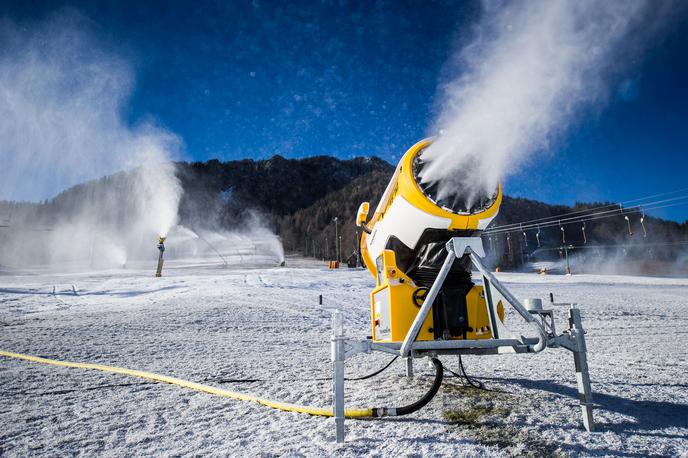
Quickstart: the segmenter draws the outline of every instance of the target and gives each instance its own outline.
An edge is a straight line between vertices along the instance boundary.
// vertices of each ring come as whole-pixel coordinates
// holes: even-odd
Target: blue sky
[[[466,39],[481,10],[478,2],[331,2],[319,4],[253,1],[211,2],[41,1],[5,1],[0,4],[0,16],[28,25],[68,6],[89,18],[98,43],[132,63],[137,82],[125,115],[132,123],[150,117],[184,139],[186,160],[265,158],[278,154],[291,158],[328,153],[343,158],[374,154],[394,163],[412,143],[425,136],[438,110],[437,90],[450,56]],[[588,111],[549,152],[534,156],[517,174],[506,181],[506,193],[556,203],[608,200],[618,201],[687,187],[688,111],[688,20],[680,18],[667,36],[651,46],[642,60],[613,85],[613,95],[604,109]],[[657,215],[682,221],[688,218],[688,205],[656,211]]]

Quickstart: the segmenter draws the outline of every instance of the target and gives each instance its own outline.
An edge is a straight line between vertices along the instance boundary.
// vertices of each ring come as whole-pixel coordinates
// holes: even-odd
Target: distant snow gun
[[[524,305],[501,284],[483,263],[484,253],[481,233],[497,215],[503,196],[501,183],[489,192],[473,189],[455,189],[453,193],[441,193],[437,182],[423,182],[421,175],[426,163],[422,155],[433,139],[425,139],[412,146],[401,159],[374,213],[369,217],[370,204],[366,201],[359,206],[356,223],[362,230],[360,246],[363,261],[377,283],[370,295],[371,336],[364,340],[355,340],[345,337],[340,310],[334,309],[332,343],[335,424],[337,441],[344,441],[344,362],[357,353],[384,352],[405,358],[408,377],[413,375],[413,359],[428,357],[436,368],[436,375],[432,390],[410,410],[387,409],[384,415],[398,415],[412,412],[428,403],[441,384],[441,364],[437,358],[446,355],[490,355],[508,353],[538,353],[548,347],[563,347],[573,352],[584,428],[593,431],[592,399],[584,336],[579,309],[573,303],[555,304],[568,306],[569,328],[561,334],[556,334],[553,309],[544,309],[540,299],[527,299]],[[531,332],[528,337],[506,327],[506,308],[514,309],[513,317],[524,320]],[[473,271],[478,273],[478,283],[473,278]]]
[[[164,243],[167,237],[159,236],[157,247],[159,251],[159,254],[157,266],[155,277],[161,277],[162,275],[162,270],[164,261],[163,254],[164,256],[165,247]]]

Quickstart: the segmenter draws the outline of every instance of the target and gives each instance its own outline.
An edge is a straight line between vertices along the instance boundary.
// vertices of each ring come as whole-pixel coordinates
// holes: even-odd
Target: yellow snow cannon
[[[374,342],[399,342],[403,341],[438,274],[446,256],[446,242],[455,237],[469,237],[474,241],[497,215],[502,198],[501,183],[490,194],[467,190],[457,189],[452,195],[440,195],[436,183],[423,183],[420,174],[424,166],[423,153],[433,140],[425,139],[412,146],[401,159],[373,215],[368,220],[369,202],[364,202],[359,207],[356,224],[363,229],[360,242],[361,254],[367,268],[375,278],[377,285],[370,295],[371,303],[372,338]],[[415,340],[486,339],[491,338],[490,319],[482,286],[475,285],[471,279],[471,262],[467,255],[455,260]],[[504,311],[501,301],[497,306],[498,318],[503,321]]]

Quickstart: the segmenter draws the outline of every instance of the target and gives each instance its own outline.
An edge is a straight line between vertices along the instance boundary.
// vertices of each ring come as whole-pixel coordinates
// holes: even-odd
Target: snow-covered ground
[[[558,301],[575,301],[581,306],[587,337],[599,432],[589,434],[582,429],[571,353],[549,349],[539,355],[465,356],[466,371],[484,381],[490,392],[464,387],[458,378],[447,377],[437,397],[424,409],[408,417],[377,420],[347,420],[347,443],[333,444],[333,423],[329,419],[278,411],[252,403],[236,401],[140,379],[85,370],[53,367],[0,357],[0,456],[85,454],[90,455],[331,455],[355,456],[442,455],[571,455],[680,456],[688,453],[688,280],[584,275],[567,277],[524,274],[498,275],[518,297],[546,297],[552,291]],[[150,276],[154,267],[93,273],[54,274],[30,272],[0,275],[0,349],[65,360],[101,363],[156,372],[278,400],[323,407],[330,403],[329,364],[329,312],[318,307],[318,295],[344,308],[348,335],[364,338],[369,332],[368,295],[374,280],[363,270],[327,270],[320,264],[290,260],[287,267],[227,268],[205,264],[168,266],[162,279]],[[389,370],[370,380],[346,382],[348,407],[395,406],[417,399],[429,386],[433,372],[419,362],[415,379],[403,377],[403,363],[397,360]],[[347,362],[347,374],[354,376],[375,370],[391,359],[387,354],[360,355]],[[566,309],[556,308],[559,327],[564,328]],[[443,364],[457,371],[456,357],[444,357]]]

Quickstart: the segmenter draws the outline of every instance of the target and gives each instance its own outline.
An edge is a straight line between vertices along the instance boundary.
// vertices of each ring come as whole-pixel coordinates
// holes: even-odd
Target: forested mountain
[[[517,267],[529,260],[550,260],[561,258],[560,249],[564,244],[580,252],[595,250],[598,256],[621,252],[631,258],[675,260],[685,246],[676,243],[688,240],[688,222],[678,223],[645,216],[643,223],[646,228],[643,232],[639,213],[628,213],[631,225],[631,233],[628,228],[628,223],[616,205],[607,202],[579,203],[573,206],[553,205],[527,199],[504,196],[499,215],[492,223],[491,227],[536,220],[552,221],[556,216],[574,212],[576,217],[600,212],[599,207],[608,212],[608,217],[585,222],[585,236],[582,223],[562,224],[564,234],[557,223],[539,229],[533,228],[522,230],[517,226],[511,227],[509,231],[484,236],[486,248],[493,257],[494,264],[507,268]],[[364,201],[370,201],[372,213],[391,176],[391,172],[376,171],[359,177],[340,189],[324,196],[312,205],[280,218],[278,229],[287,251],[296,251],[320,258],[334,256],[335,250],[334,240],[335,232],[334,217],[338,217],[338,231],[342,238],[342,257],[346,257],[356,249],[357,232],[354,222],[359,204]]]
[[[368,201],[374,209],[394,170],[392,165],[375,158],[358,158],[346,161],[328,157],[287,159],[277,156],[267,161],[248,160],[222,163],[215,161],[205,163],[179,164],[179,175],[186,193],[181,206],[182,221],[201,217],[205,221],[213,221],[222,226],[242,225],[247,211],[260,213],[280,236],[287,252],[296,252],[318,258],[334,258],[336,250],[335,233],[341,237],[342,259],[356,251],[357,230],[354,224],[356,211],[361,202]],[[688,223],[678,223],[645,216],[643,232],[639,213],[628,213],[629,222],[621,212],[611,211],[608,217],[586,222],[585,235],[581,223],[563,224],[564,232],[557,224],[540,228],[539,232],[534,228],[523,231],[518,228],[484,237],[485,244],[494,264],[507,268],[517,267],[527,261],[560,259],[565,255],[560,248],[565,244],[581,254],[591,254],[607,259],[621,253],[625,260],[677,260],[684,246],[676,243],[688,240]],[[579,203],[573,206],[553,205],[527,199],[505,196],[499,214],[491,226],[500,226],[512,223],[550,218],[572,212],[579,216],[593,213],[595,208],[616,209],[615,205],[605,202]]]
[[[268,219],[276,229],[281,218],[313,205],[317,200],[348,185],[359,176],[376,171],[391,173],[393,166],[378,158],[356,158],[349,160],[341,160],[333,157],[319,156],[300,159],[286,159],[278,155],[266,160],[248,160],[221,162],[215,160],[191,163],[177,163],[177,170],[184,192],[180,205],[180,220],[197,220],[229,228],[243,223],[247,212],[258,212]]]
[[[355,214],[361,201],[369,201],[373,210],[394,170],[392,165],[378,158],[359,158],[344,160],[326,156],[292,159],[275,156],[269,160],[211,161],[177,164],[177,173],[184,191],[179,210],[180,224],[213,228],[236,228],[255,223],[257,216],[281,236],[286,252],[296,252],[319,258],[333,257],[335,252],[335,224],[332,219],[338,217],[337,232],[341,237],[342,258],[356,250]],[[613,246],[628,251],[628,247],[642,247],[642,257],[672,259],[678,255],[676,242],[688,240],[688,223],[679,223],[648,217],[644,219],[645,231],[640,227],[639,214],[630,214],[631,232],[622,214],[616,214],[611,217],[587,222],[584,237],[581,223],[564,225],[564,234],[558,226],[542,227],[537,238],[535,228],[522,231],[517,227],[485,238],[486,247],[492,252],[495,263],[508,268],[517,266],[529,259],[557,257],[563,243],[584,248]],[[38,214],[40,225],[49,226],[52,213],[77,208],[84,195],[91,195],[96,190],[107,192],[104,188],[116,188],[126,184],[126,173],[120,173],[71,188],[50,201],[39,204],[14,204],[0,201],[0,218],[10,213],[31,211]],[[606,203],[577,204],[573,207],[548,204],[526,199],[505,197],[500,212],[492,226],[552,217],[574,211],[587,212]]]

